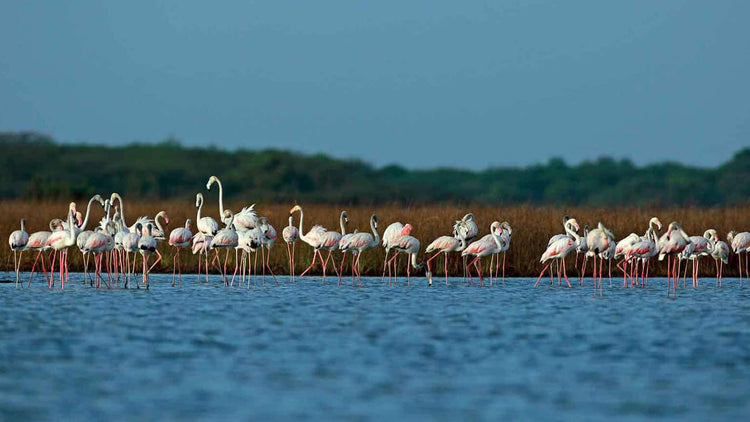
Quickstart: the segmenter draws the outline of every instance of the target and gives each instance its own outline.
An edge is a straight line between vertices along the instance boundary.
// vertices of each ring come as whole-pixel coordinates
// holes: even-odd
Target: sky
[[[255,149],[271,147],[364,160],[379,166],[394,163],[413,168],[445,166],[474,169],[496,166],[523,166],[559,156],[571,163],[603,156],[631,159],[638,164],[668,160],[709,167],[725,162],[740,148],[750,145],[750,30],[748,1],[703,2],[636,0],[626,2],[592,1],[279,1],[28,1],[0,4],[0,131],[32,130],[46,133],[61,141],[117,144],[178,138],[183,144]]]

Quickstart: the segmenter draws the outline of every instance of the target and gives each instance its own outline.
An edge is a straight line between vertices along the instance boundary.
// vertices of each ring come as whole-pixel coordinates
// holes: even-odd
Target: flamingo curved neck
[[[124,208],[123,202],[121,196],[117,193],[113,193],[111,196],[117,200],[119,204],[120,214],[120,219],[121,219],[124,226],[127,226],[126,221],[125,223]]]
[[[162,212],[160,212],[155,216],[154,221],[154,222],[158,230],[164,233],[164,230],[159,220],[161,218],[163,218]]]
[[[299,224],[299,230],[298,228],[300,239],[301,239],[307,243],[309,243],[309,240],[303,230],[303,220],[304,216],[302,208],[299,208],[300,217]]]
[[[93,196],[89,201],[87,207],[86,211],[86,215],[82,224],[80,228],[81,231],[85,230],[89,220],[91,207],[92,204],[95,199]]]
[[[219,204],[220,216],[224,216],[223,196],[223,187],[221,181],[217,178],[215,179],[219,189]]]
[[[347,234],[346,233],[345,223],[344,216],[344,212],[342,212],[340,216],[340,227],[342,236]]]
[[[200,221],[201,217],[201,212],[203,204],[203,199],[202,195],[198,197],[199,204],[197,210],[196,222]]]
[[[576,243],[579,243],[580,241],[580,236],[569,226],[571,225],[566,224],[565,226],[565,230],[568,235],[574,238]]]
[[[371,230],[374,236],[373,241],[370,243],[370,247],[375,247],[379,244],[380,240],[380,239],[379,235],[375,226],[375,221],[371,219],[370,224]]]

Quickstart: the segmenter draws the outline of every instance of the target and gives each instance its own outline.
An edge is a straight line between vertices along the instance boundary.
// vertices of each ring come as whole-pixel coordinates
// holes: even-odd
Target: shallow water
[[[737,289],[737,280],[727,279],[719,290],[707,279],[698,290],[679,290],[677,299],[667,299],[664,280],[652,279],[648,289],[605,288],[603,297],[593,297],[590,287],[569,289],[545,286],[534,289],[532,279],[512,279],[500,288],[470,288],[456,278],[448,288],[437,279],[434,288],[426,288],[424,277],[389,288],[376,279],[364,279],[364,288],[337,287],[332,279],[310,278],[277,287],[267,280],[263,287],[225,288],[216,278],[207,286],[188,276],[182,288],[170,288],[167,276],[153,276],[151,290],[97,289],[82,286],[80,274],[64,290],[50,290],[40,281],[29,289],[0,284],[0,420],[190,420],[194,419],[313,420],[595,420],[613,417],[622,420],[743,420],[750,416],[750,289]]]

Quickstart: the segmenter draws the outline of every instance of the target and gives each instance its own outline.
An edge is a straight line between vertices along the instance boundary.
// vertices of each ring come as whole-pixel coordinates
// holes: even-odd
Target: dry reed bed
[[[594,227],[599,220],[605,223],[615,234],[618,240],[632,232],[641,234],[646,230],[649,217],[656,216],[667,226],[671,221],[679,221],[689,235],[702,235],[707,228],[715,228],[724,239],[729,230],[746,230],[750,228],[750,215],[745,208],[685,208],[663,209],[511,206],[503,207],[439,205],[427,206],[402,206],[394,205],[371,207],[353,206],[303,205],[305,213],[304,228],[306,232],[314,224],[322,224],[330,230],[338,230],[340,210],[346,209],[351,217],[347,230],[369,231],[369,216],[374,213],[378,215],[380,234],[393,221],[410,222],[414,227],[414,234],[422,243],[420,261],[424,259],[424,248],[436,237],[450,233],[453,222],[468,212],[473,212],[480,227],[480,236],[486,234],[492,221],[508,221],[513,227],[512,243],[507,255],[507,276],[536,276],[541,268],[538,261],[549,237],[562,231],[562,219],[565,214],[575,217],[582,226],[586,224]],[[48,222],[52,217],[64,218],[68,204],[59,202],[30,202],[29,201],[0,201],[0,233],[5,241],[0,251],[0,270],[13,271],[12,255],[7,242],[8,234],[19,227],[20,218],[27,218],[27,231],[48,230]],[[184,201],[131,201],[126,198],[126,221],[131,224],[140,215],[154,216],[160,210],[166,210],[170,218],[169,230],[184,224],[186,217],[195,221],[196,211],[192,198]],[[288,274],[286,251],[281,235],[282,228],[287,225],[289,204],[265,204],[257,208],[260,214],[267,216],[278,232],[280,236],[272,252],[271,263],[275,273]],[[363,275],[381,275],[384,252],[382,248],[365,251],[362,259]],[[312,257],[311,249],[305,243],[297,242],[297,274],[308,265]],[[159,269],[162,273],[170,271],[174,249],[163,243],[160,249],[164,259]],[[204,214],[218,218],[218,207],[213,192],[206,195]],[[183,251],[183,271],[193,272],[197,271],[197,258]],[[449,271],[455,275],[460,273],[460,259],[456,253],[449,257]],[[94,205],[88,228],[94,227],[103,215],[102,207]],[[714,264],[704,259],[701,270],[703,276],[714,275]],[[74,250],[71,254],[72,268],[77,271],[81,268],[80,252]],[[737,275],[737,257],[731,256],[729,269],[725,267],[726,275]],[[442,276],[442,258],[434,260],[433,272]],[[651,265],[652,274],[665,274],[665,265]],[[240,209],[242,204],[229,200],[225,206],[234,210]],[[23,269],[28,270],[31,266],[30,254],[25,255]],[[78,207],[83,213],[86,203],[79,203]],[[569,267],[574,259],[573,254],[568,259]],[[295,214],[295,225],[299,225],[298,214]]]

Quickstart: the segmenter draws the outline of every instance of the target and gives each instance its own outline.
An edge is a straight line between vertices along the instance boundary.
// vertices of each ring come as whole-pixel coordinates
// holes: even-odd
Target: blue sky
[[[84,0],[72,2],[46,1],[5,2],[0,8],[0,130],[38,130],[65,141],[107,142],[158,141],[172,135],[190,145],[213,144],[230,148],[274,147],[360,158],[378,165],[397,163],[410,167],[449,166],[480,169],[493,165],[524,165],[559,156],[572,163],[601,156],[628,157],[640,164],[668,159],[704,166],[716,166],[750,141],[750,55],[748,51],[750,2],[607,1],[384,1],[370,2],[348,1],[151,1],[105,2]]]

